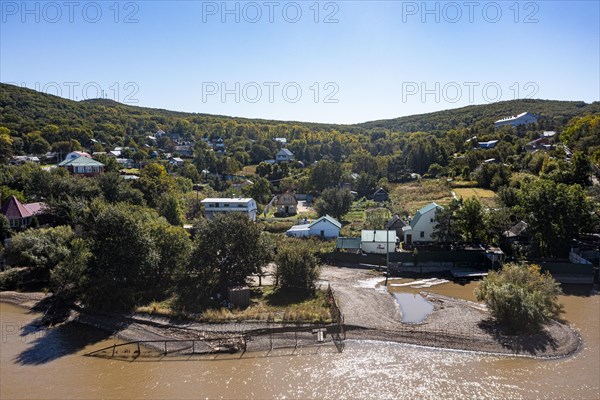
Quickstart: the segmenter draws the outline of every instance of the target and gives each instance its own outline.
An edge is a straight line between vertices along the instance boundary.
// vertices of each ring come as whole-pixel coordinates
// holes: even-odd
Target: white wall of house
[[[234,212],[247,214],[250,219],[254,221],[256,220],[257,207],[256,202],[252,199],[206,199],[201,202],[205,208],[205,217],[210,220],[220,213],[230,213]]]
[[[435,219],[435,215],[438,208],[434,208],[430,210],[421,215],[421,216],[416,223],[403,228],[404,240],[405,243],[424,242],[430,242],[435,240],[432,236],[436,224]],[[407,238],[410,234],[412,239]]]
[[[314,236],[318,236],[326,238],[335,238],[339,237],[340,229],[336,226],[326,220],[322,220],[315,224],[310,227],[310,231],[309,235]]]
[[[375,254],[386,254],[386,247],[388,253],[395,252],[396,250],[396,230],[379,230],[375,231],[371,230],[363,230],[361,233],[361,249],[364,253]]]

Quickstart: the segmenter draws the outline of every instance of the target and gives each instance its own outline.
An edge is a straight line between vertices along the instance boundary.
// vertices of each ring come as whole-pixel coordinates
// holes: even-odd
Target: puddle
[[[433,310],[434,306],[419,294],[407,293],[394,293],[394,298],[401,308],[402,314],[402,322],[413,323],[418,323],[423,322],[426,318]]]

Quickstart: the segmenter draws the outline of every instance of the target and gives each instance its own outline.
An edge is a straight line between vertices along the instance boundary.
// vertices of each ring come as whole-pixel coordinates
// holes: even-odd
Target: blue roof
[[[437,208],[443,209],[444,208],[438,205],[434,202],[430,203],[430,204],[423,207],[416,212],[415,215],[410,224],[411,228],[414,228],[421,216]]]
[[[342,224],[334,218],[328,215],[325,215],[312,222],[309,226],[311,227],[320,222],[324,220],[328,221],[329,222],[341,230]]]

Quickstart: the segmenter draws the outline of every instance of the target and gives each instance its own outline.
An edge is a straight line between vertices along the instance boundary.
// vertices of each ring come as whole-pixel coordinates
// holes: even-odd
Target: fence
[[[287,349],[294,351],[300,348],[318,348],[333,345],[339,353],[344,350],[344,342],[346,335],[344,328],[344,318],[335,298],[332,287],[328,285],[327,292],[328,303],[331,309],[332,324],[302,324],[290,326],[272,321],[268,321],[263,328],[236,331],[208,331],[186,330],[186,334],[194,337],[183,339],[141,340],[115,344],[86,354],[90,356],[112,359],[135,360],[139,358],[146,359],[162,359],[168,356],[177,356],[189,359],[196,357],[203,359],[213,359],[222,354],[237,354],[242,358],[246,352],[256,354],[260,352],[266,352],[268,356],[272,350]]]

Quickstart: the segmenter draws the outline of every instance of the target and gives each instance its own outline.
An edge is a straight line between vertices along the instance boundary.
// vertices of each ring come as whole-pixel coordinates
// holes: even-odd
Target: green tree
[[[366,210],[366,220],[365,229],[376,230],[380,230],[385,229],[386,223],[390,220],[391,216],[391,212],[386,208],[377,208],[373,209]]]
[[[281,289],[289,289],[307,291],[313,291],[319,277],[321,264],[320,260],[311,249],[310,242],[302,241],[295,239],[291,239],[280,246],[275,257],[275,262],[277,266],[276,275],[278,284]]]
[[[477,198],[473,197],[464,201],[461,208],[456,211],[456,220],[458,229],[465,241],[469,243],[478,243],[482,241],[486,233],[486,229],[483,208],[481,204]]]
[[[6,238],[10,237],[10,224],[8,219],[2,214],[0,214],[0,244],[3,243]]]
[[[322,160],[314,166],[310,176],[310,183],[316,191],[322,191],[328,188],[332,188],[339,185],[342,173],[341,167],[339,163],[329,160]]]
[[[177,195],[173,193],[165,193],[160,200],[159,207],[159,211],[160,215],[164,217],[171,225],[178,226],[183,226],[184,222],[184,217],[182,209]]]
[[[264,239],[260,228],[244,214],[229,213],[217,215],[212,221],[205,221],[197,228],[190,265],[187,270],[187,279],[190,283],[191,287],[206,286],[199,294],[214,294],[218,291],[225,296],[228,287],[245,284],[246,277],[251,274],[257,274],[271,260],[271,255]],[[199,295],[196,300],[200,303],[201,299]]]
[[[542,324],[547,320],[558,317],[562,311],[562,307],[558,300],[561,290],[559,285],[548,272],[541,274],[539,265],[529,265],[505,264],[501,271],[490,271],[487,277],[483,279],[475,292],[478,301],[485,302],[493,316],[498,322],[506,327],[511,334],[521,331],[539,330]]]
[[[376,178],[372,175],[367,173],[360,173],[355,183],[355,187],[359,197],[365,197],[370,195],[374,190],[377,184]]]
[[[55,295],[65,298],[78,298],[81,294],[81,287],[88,261],[91,256],[89,245],[83,238],[74,238],[70,244],[70,251],[57,265],[50,273],[50,281],[52,290]]]
[[[351,194],[348,190],[340,189],[332,189],[325,189],[315,204],[315,208],[319,216],[330,215],[339,220],[350,211],[353,199]]]
[[[243,189],[245,194],[250,197],[254,199],[261,204],[265,204],[269,202],[272,196],[271,186],[270,182],[266,179],[262,177],[257,177],[254,181],[252,185],[249,185]]]
[[[458,200],[454,199],[446,207],[440,208],[436,211],[435,220],[436,223],[433,229],[432,238],[442,244],[450,245],[459,242],[461,238],[456,214],[459,209],[461,204]]]
[[[90,244],[91,255],[82,280],[81,298],[84,304],[100,309],[130,310],[137,305],[146,304],[153,300],[162,300],[167,296],[166,289],[173,283],[174,265],[184,261],[173,259],[175,255],[171,252],[170,245],[174,249],[185,247],[186,235],[182,228],[172,227],[153,210],[123,203],[113,204],[94,202],[90,207],[84,227]]]
[[[589,183],[589,177],[591,173],[591,168],[589,159],[583,152],[577,151],[573,153],[572,164],[573,162],[573,167],[574,183],[580,184],[582,186],[587,186]]]
[[[536,245],[541,256],[567,256],[571,240],[581,232],[586,230],[594,224],[593,206],[587,198],[586,193],[580,185],[568,185],[544,179],[528,182],[524,182],[520,191],[520,206],[526,221],[530,226],[533,241]]]
[[[6,248],[6,255],[8,264],[15,266],[31,267],[36,270],[36,277],[47,283],[50,276],[50,271],[70,253],[70,243],[74,236],[72,229],[68,226],[57,226],[59,227],[44,229],[32,229],[13,235],[9,244]]]

